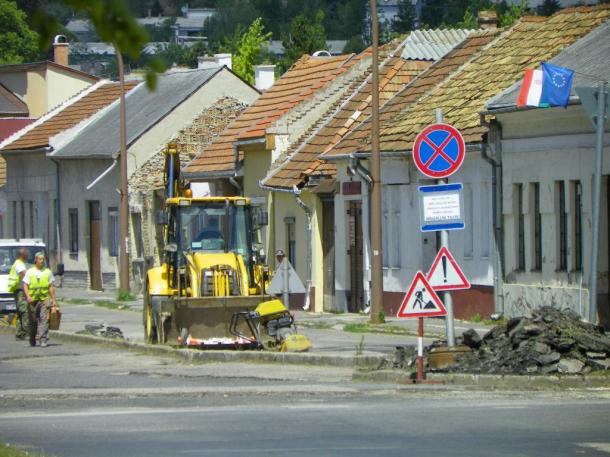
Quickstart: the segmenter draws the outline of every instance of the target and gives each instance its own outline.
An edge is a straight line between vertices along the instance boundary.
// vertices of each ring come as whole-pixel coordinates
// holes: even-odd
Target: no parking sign
[[[451,125],[440,123],[430,125],[426,128],[416,137],[413,148],[413,155],[414,161],[419,170],[425,175],[431,178],[441,179],[449,176],[459,169],[463,162],[465,155],[465,143],[461,133]]]

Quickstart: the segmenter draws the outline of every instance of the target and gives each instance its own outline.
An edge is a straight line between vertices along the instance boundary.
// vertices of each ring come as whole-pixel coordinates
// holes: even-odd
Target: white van
[[[28,258],[26,262],[29,268],[34,262],[34,257],[35,253],[41,251],[46,253],[46,247],[44,243],[41,239],[0,239],[0,314],[12,313],[16,311],[16,305],[13,294],[9,293],[8,288],[8,283],[9,273],[12,266],[17,257],[17,252],[19,248],[26,248],[28,251]]]

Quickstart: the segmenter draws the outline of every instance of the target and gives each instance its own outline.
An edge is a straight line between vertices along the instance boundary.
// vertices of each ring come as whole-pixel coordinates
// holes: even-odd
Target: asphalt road
[[[351,380],[351,370],[343,368],[244,364],[216,364],[188,365],[169,358],[159,358],[95,346],[57,343],[45,349],[28,347],[8,333],[0,333],[0,440],[26,448],[62,457],[143,456],[416,456],[600,456],[610,454],[610,392],[606,390],[574,390],[559,392],[488,392],[432,386],[419,387],[357,383]]]

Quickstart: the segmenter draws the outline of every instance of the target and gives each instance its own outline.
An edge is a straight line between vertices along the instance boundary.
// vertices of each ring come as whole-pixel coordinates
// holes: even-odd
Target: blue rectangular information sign
[[[421,232],[448,230],[457,230],[464,229],[465,225],[464,220],[464,210],[462,190],[464,186],[460,183],[452,183],[427,186],[419,186],[420,204],[420,228]]]

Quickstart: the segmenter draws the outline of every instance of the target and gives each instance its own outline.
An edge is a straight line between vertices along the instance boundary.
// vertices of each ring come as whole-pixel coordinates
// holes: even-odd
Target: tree
[[[544,0],[536,9],[537,14],[541,16],[550,16],[561,9],[561,5],[558,0]]]
[[[400,34],[408,32],[414,30],[417,19],[417,16],[415,8],[411,0],[399,0],[398,5],[398,10],[397,17],[392,20],[392,30],[397,33]]]
[[[284,49],[284,57],[280,63],[280,67],[281,71],[285,71],[297,60],[304,54],[311,54],[326,47],[326,43],[325,30],[323,24],[324,14],[321,10],[317,10],[314,18],[310,18],[303,14],[297,15],[291,23],[290,32],[282,38],[282,42]]]
[[[503,14],[499,14],[499,22],[501,27],[508,27],[518,20],[523,16],[531,12],[527,0],[521,0],[520,4],[510,5]]]
[[[265,33],[261,18],[257,18],[250,26],[246,32],[241,36],[236,54],[233,60],[233,69],[236,74],[251,84],[255,83],[254,67],[258,62],[262,50],[263,44],[267,42],[271,37],[271,33]]]
[[[357,54],[363,51],[367,47],[361,35],[353,35],[347,42],[345,46],[342,51],[343,54],[348,54],[353,53]]]
[[[149,40],[148,34],[144,28],[138,25],[130,13],[125,3],[121,0],[57,0],[77,13],[83,14],[90,20],[94,27],[98,36],[102,41],[113,44],[116,48],[134,60],[138,59],[143,48]],[[60,29],[60,25],[57,20],[42,8],[38,7],[34,11],[32,21],[40,36],[39,44],[41,49],[49,48],[53,37]],[[154,58],[149,61],[146,76],[149,87],[154,87],[156,80],[156,73],[166,70],[162,59]]]
[[[0,41],[2,45],[0,48],[0,64],[17,64],[36,59],[38,52],[37,44],[38,38],[37,34],[28,27],[25,13],[16,7],[15,2],[7,0],[0,0]]]

